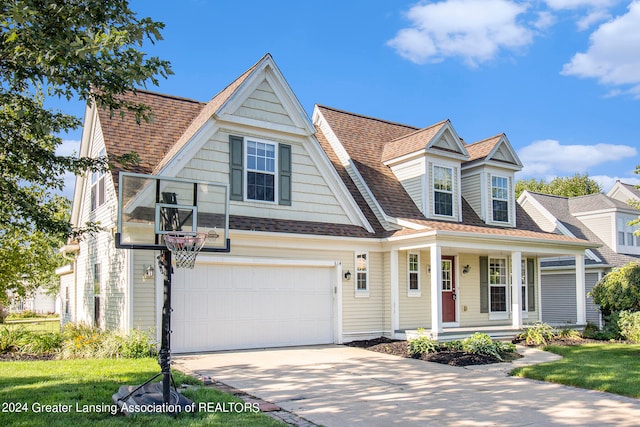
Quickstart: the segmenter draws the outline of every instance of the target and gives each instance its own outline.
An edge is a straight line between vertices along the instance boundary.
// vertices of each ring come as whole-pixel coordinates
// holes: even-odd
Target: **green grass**
[[[609,392],[636,398],[640,398],[640,383],[638,379],[640,375],[640,345],[603,343],[597,343],[574,346],[549,346],[544,349],[563,356],[561,360],[534,366],[519,368],[513,371],[513,375],[589,389]]]
[[[0,425],[7,426],[132,426],[197,426],[226,425],[253,426],[276,426],[281,424],[261,413],[247,412],[199,412],[195,414],[181,414],[175,419],[163,414],[153,415],[113,416],[107,410],[83,412],[76,411],[76,402],[79,408],[112,405],[112,396],[120,386],[141,384],[160,371],[156,359],[74,359],[68,360],[17,362],[0,362]],[[197,386],[182,393],[195,402],[208,402],[213,408],[218,402],[229,409],[231,402],[243,402],[237,398],[210,388]],[[173,370],[176,383],[199,384],[197,380]],[[71,405],[67,413],[53,413],[54,408],[62,408]],[[25,411],[17,413],[16,406]],[[48,408],[44,405],[54,405]]]
[[[34,318],[32,319],[7,320],[1,326],[16,329],[22,329],[34,332],[60,332],[60,322],[59,318]]]

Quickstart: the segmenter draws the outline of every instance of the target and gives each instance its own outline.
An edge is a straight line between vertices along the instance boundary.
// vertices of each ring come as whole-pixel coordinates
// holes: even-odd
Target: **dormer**
[[[470,156],[469,160],[462,165],[461,179],[462,183],[462,195],[484,222],[489,225],[516,227],[515,172],[520,171],[523,166],[505,134],[501,134],[465,146]]]
[[[384,148],[382,158],[383,163],[390,168],[418,207],[427,218],[460,222],[462,218],[461,164],[469,159],[469,154],[448,119],[426,128],[421,129],[387,143]]]

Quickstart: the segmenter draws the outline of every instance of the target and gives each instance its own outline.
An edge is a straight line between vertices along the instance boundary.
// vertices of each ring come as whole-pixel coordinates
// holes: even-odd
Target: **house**
[[[540,258],[555,256],[573,257],[581,267],[586,250],[595,246],[586,240],[542,230],[515,201],[514,173],[523,167],[505,134],[466,145],[447,119],[422,129],[316,105],[310,119],[269,53],[206,103],[144,91],[127,95],[152,107],[154,122],[137,125],[132,117],[112,116],[91,106],[86,111],[80,156],[118,155],[134,150],[142,157],[134,172],[230,184],[229,214],[231,250],[228,254],[200,253],[194,269],[176,269],[173,278],[172,349],[181,352],[347,342],[352,340],[384,336],[402,338],[423,327],[440,340],[481,331],[513,335],[525,324],[540,320]],[[159,332],[162,285],[154,251],[116,249],[114,242],[117,207],[118,175],[122,168],[117,165],[108,172],[89,174],[77,179],[72,210],[73,224],[98,220],[107,231],[91,235],[66,251],[74,256],[72,273],[61,278],[61,294],[69,299],[70,320],[125,330],[137,328]],[[579,322],[584,323],[584,275],[581,269],[574,284]],[[286,160],[256,167],[251,161],[258,147],[266,158],[281,157]],[[260,175],[263,191],[256,191],[247,178]]]
[[[629,189],[638,190],[618,181],[607,195],[601,193],[569,198],[524,191],[517,201],[543,230],[588,240],[600,246],[586,251],[584,262],[586,290],[587,294],[599,280],[612,269],[640,259],[640,236],[633,235],[640,227],[628,225],[631,220],[638,218],[640,212],[626,203],[635,194]],[[575,298],[575,258],[552,257],[541,260],[541,268],[542,320],[550,324],[561,325],[575,324],[578,320],[574,302]],[[587,321],[601,327],[603,321],[598,307],[589,296],[585,301]]]

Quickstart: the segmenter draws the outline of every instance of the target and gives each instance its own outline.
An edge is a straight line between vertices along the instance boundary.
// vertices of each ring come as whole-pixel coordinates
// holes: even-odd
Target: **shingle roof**
[[[637,197],[636,198],[640,199],[640,189],[633,185],[624,183],[621,182],[620,184],[633,194]]]
[[[388,142],[384,145],[381,159],[383,162],[405,155],[425,149],[428,144],[433,138],[442,128],[448,121],[444,120],[431,126],[413,132],[409,134]]]
[[[543,194],[542,193],[528,192],[536,200],[570,231],[574,235],[579,238],[587,240],[602,246],[591,250],[606,264],[610,264],[616,266],[622,265],[631,261],[639,259],[638,257],[617,253],[608,246],[582,222],[572,214],[572,210],[570,206],[573,199],[585,199],[578,202],[582,205],[585,201],[590,203],[590,199],[595,200],[600,200],[600,197],[593,197],[584,196],[573,198]],[[605,195],[601,195],[607,198]]]
[[[149,123],[145,122],[137,123],[133,114],[126,114],[122,117],[116,113],[111,116],[107,110],[98,110],[98,115],[107,153],[112,158],[134,151],[140,156],[140,162],[137,166],[126,168],[131,172],[151,174],[158,163],[183,133],[205,104],[189,99],[150,92],[139,89],[136,93],[131,92],[124,94],[122,98],[138,103],[142,103],[151,108],[152,119]],[[112,168],[113,179],[117,191],[119,172],[123,166],[117,163]]]
[[[488,138],[477,142],[465,145],[465,147],[470,156],[469,161],[474,161],[483,159],[487,157],[495,147],[496,145],[505,134],[500,134],[493,137]]]
[[[462,198],[462,223],[427,219],[419,209],[389,167],[385,166],[381,159],[387,142],[392,141],[410,140],[419,136],[429,128],[419,130],[413,127],[385,121],[323,106],[316,106],[344,148],[386,214],[399,219],[413,222],[432,230],[473,233],[513,237],[546,239],[551,241],[578,242],[578,239],[542,231],[538,226],[518,204],[516,211],[517,228],[490,226],[486,225],[466,201]],[[362,197],[341,164],[336,160],[333,164],[347,186],[355,197]],[[318,128],[317,136],[328,155],[336,157],[333,150]],[[408,235],[422,233],[426,230],[412,230],[407,228],[391,233],[395,236]],[[366,202],[361,198],[360,205]],[[437,126],[446,122],[440,122]]]
[[[585,212],[589,212],[613,208],[627,210],[631,209],[629,205],[625,203],[607,196],[601,193],[600,193],[568,198],[568,206],[571,213],[574,214]]]

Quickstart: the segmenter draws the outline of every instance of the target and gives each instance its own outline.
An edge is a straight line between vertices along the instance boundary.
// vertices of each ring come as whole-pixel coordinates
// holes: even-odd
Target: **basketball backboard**
[[[121,172],[119,178],[118,218],[116,244],[118,248],[161,250],[166,248],[163,236],[168,233],[177,231],[189,233],[207,233],[207,237],[201,252],[229,252],[230,248],[228,229],[229,188],[227,184],[191,180],[133,173]]]

